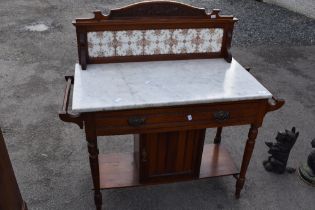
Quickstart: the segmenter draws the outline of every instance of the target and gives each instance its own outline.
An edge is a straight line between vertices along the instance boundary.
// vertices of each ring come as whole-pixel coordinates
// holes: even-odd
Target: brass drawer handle
[[[217,121],[221,122],[226,120],[230,118],[230,113],[226,111],[216,111],[218,112],[214,112],[213,115],[216,121]]]
[[[137,127],[143,125],[145,122],[145,117],[133,116],[135,117],[130,117],[128,120],[128,124],[131,126]]]

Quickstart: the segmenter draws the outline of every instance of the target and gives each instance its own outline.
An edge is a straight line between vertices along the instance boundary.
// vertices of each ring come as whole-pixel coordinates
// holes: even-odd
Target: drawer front
[[[164,108],[150,109],[128,110],[124,111],[102,112],[96,113],[95,117],[96,129],[98,135],[124,134],[127,133],[143,133],[161,131],[168,131],[186,129],[196,129],[221,126],[238,125],[246,124],[254,122],[261,111],[260,110],[264,107],[261,102],[244,102],[242,103],[239,102],[235,103],[226,103],[205,105],[183,106]]]

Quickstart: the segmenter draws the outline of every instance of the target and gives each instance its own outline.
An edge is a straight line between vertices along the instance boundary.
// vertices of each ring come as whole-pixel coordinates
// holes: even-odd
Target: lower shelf
[[[100,189],[117,188],[128,187],[144,185],[144,184],[139,183],[139,173],[137,168],[134,163],[134,157],[133,153],[113,153],[111,154],[99,155],[100,185]],[[231,157],[226,149],[222,145],[216,144],[206,144],[204,147],[200,171],[200,179],[212,177],[232,175],[239,173]]]

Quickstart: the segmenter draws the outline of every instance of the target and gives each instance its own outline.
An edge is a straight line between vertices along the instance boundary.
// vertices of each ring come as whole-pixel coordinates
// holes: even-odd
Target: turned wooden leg
[[[257,136],[258,132],[258,126],[253,125],[252,124],[248,134],[248,138],[246,144],[242,162],[241,169],[239,176],[236,183],[236,188],[235,197],[238,198],[240,197],[240,193],[244,185],[246,172],[251,158],[255,143],[255,140]]]
[[[99,152],[97,142],[97,138],[94,131],[93,125],[87,123],[86,130],[86,139],[88,144],[88,148],[90,165],[94,188],[94,200],[96,207],[97,210],[101,210],[102,208],[102,195],[100,189],[100,183],[99,164],[98,156]]]
[[[94,193],[94,200],[96,207],[97,210],[101,210],[102,208],[102,195],[100,190],[95,190]]]
[[[99,168],[98,153],[99,153],[97,145],[97,139],[93,139],[91,140],[87,139],[88,143],[89,159],[90,163],[90,167],[92,175],[93,182],[94,188],[94,200],[96,207],[97,210],[101,210],[102,206],[102,195],[100,191],[100,183]]]
[[[218,127],[217,130],[214,140],[214,144],[220,144],[221,143],[221,139],[222,127]]]

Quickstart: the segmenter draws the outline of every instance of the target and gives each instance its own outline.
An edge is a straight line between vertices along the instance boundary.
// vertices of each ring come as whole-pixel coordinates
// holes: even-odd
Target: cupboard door
[[[205,128],[200,130],[192,130],[172,132],[156,133],[140,134],[135,137],[135,155],[137,156],[140,175],[140,182],[157,182],[172,181],[178,179],[189,179],[198,178],[199,174],[201,158],[203,149],[205,133]]]

